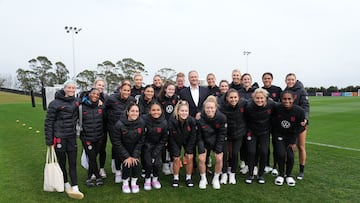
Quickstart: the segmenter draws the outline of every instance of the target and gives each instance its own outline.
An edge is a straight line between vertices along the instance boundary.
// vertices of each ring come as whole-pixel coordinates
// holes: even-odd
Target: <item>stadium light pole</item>
[[[244,50],[243,55],[246,55],[246,71],[248,74],[248,55],[252,53],[249,51],[245,51]]]
[[[66,33],[70,33],[72,36],[72,42],[73,58],[73,79],[75,79],[76,75],[76,70],[75,53],[75,39],[74,35],[78,34],[82,29],[83,28],[79,28],[70,26],[65,26],[65,29]]]

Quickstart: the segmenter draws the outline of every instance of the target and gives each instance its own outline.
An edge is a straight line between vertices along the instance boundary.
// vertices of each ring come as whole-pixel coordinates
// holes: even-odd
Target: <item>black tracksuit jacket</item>
[[[183,122],[178,121],[174,116],[172,116],[169,121],[169,151],[171,152],[175,151],[177,155],[181,153],[179,151],[178,153],[179,147],[184,146],[185,153],[189,154],[193,154],[195,148],[197,136],[197,129],[196,122],[194,118],[190,116]]]
[[[74,96],[70,97],[65,97],[65,92],[62,90],[60,90],[55,93],[55,99],[49,104],[44,124],[45,137],[47,146],[54,144],[53,137],[62,138],[72,138],[70,137],[76,138],[76,124],[78,117],[78,111],[79,101]]]
[[[141,150],[144,143],[146,129],[144,120],[140,117],[136,120],[130,122],[124,113],[120,118],[115,125],[115,132],[113,137],[112,135],[112,143],[121,160],[123,161],[129,157],[140,158]]]
[[[204,153],[206,148],[214,151],[216,153],[221,153],[223,150],[223,146],[227,136],[227,120],[225,115],[218,110],[217,110],[214,118],[208,118],[203,110],[201,113],[201,118],[197,121],[198,131],[198,148],[199,154]]]

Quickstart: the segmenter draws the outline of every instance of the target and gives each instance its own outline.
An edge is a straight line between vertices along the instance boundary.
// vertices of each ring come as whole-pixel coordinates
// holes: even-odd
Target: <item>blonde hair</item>
[[[97,78],[94,82],[93,86],[95,87],[96,84],[100,81],[102,81],[106,87],[106,81],[105,80],[101,78]]]
[[[268,91],[262,88],[257,88],[254,92],[253,94],[254,96],[259,93],[260,94],[262,94],[267,98],[269,94]]]
[[[217,98],[215,96],[211,95],[207,97],[203,104],[203,108],[205,108],[206,103],[214,103],[216,108],[218,107]]]
[[[179,100],[175,106],[174,109],[173,113],[176,120],[179,120],[179,111],[182,106],[184,106],[188,108],[189,111],[189,105],[187,101],[185,100]]]

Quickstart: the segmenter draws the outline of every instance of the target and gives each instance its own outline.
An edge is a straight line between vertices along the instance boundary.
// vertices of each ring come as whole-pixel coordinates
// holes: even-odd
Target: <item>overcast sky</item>
[[[270,70],[274,75],[274,84],[284,87],[284,76],[293,71],[306,87],[335,85],[339,87],[345,87],[349,85],[360,85],[359,73],[360,63],[360,0],[295,0],[291,1],[285,0],[157,0],[63,0],[56,1],[43,0],[0,0],[0,75],[15,74],[17,68],[29,69],[28,61],[39,56],[45,56],[54,63],[58,61],[63,62],[73,76],[73,58],[71,34],[65,33],[64,26],[82,27],[82,31],[75,37],[75,51],[76,73],[86,69],[94,70],[97,64],[109,60],[115,63],[124,58],[130,57],[143,63],[150,74],[146,81],[150,81],[156,70],[166,67],[187,73],[191,69],[198,70],[200,78],[205,78],[207,73],[213,72],[217,77],[217,83],[222,79],[231,80],[231,71],[238,67],[242,73],[249,72],[253,77],[253,82],[261,82],[261,74]],[[243,51],[250,51],[247,64]]]

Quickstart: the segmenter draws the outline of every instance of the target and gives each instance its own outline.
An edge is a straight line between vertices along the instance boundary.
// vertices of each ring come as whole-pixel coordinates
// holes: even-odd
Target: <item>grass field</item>
[[[193,188],[186,188],[183,181],[185,172],[181,172],[181,186],[177,190],[171,187],[172,176],[161,176],[160,180],[163,186],[161,190],[144,191],[142,187],[139,194],[122,194],[120,185],[114,184],[113,176],[110,172],[110,159],[107,159],[106,169],[108,176],[103,187],[93,188],[87,188],[83,183],[86,178],[86,171],[79,166],[78,170],[79,188],[85,195],[83,202],[213,202],[360,202],[360,174],[358,170],[360,163],[360,105],[360,97],[311,97],[310,127],[307,140],[313,144],[307,144],[307,164],[305,170],[305,179],[297,182],[296,187],[280,186],[273,185],[274,178],[270,174],[265,175],[266,185],[255,184],[247,185],[243,182],[245,176],[237,174],[237,185],[222,185],[220,190],[213,190],[210,184],[206,190],[200,190],[197,185],[199,178],[197,173],[193,176],[197,186]],[[38,106],[32,109],[29,96],[21,96],[0,92],[0,192],[0,202],[77,202],[78,200],[69,199],[65,193],[51,193],[43,191],[43,172],[46,146],[43,131],[43,125],[45,114],[41,107],[41,100],[36,100]],[[298,159],[296,159],[293,174],[298,173]],[[339,149],[330,146],[337,146],[351,149]],[[330,145],[328,146],[321,146],[316,143]],[[211,183],[211,177],[207,178]],[[139,180],[142,186],[143,181]],[[41,133],[36,133],[37,129]],[[30,125],[33,129],[29,130]]]

